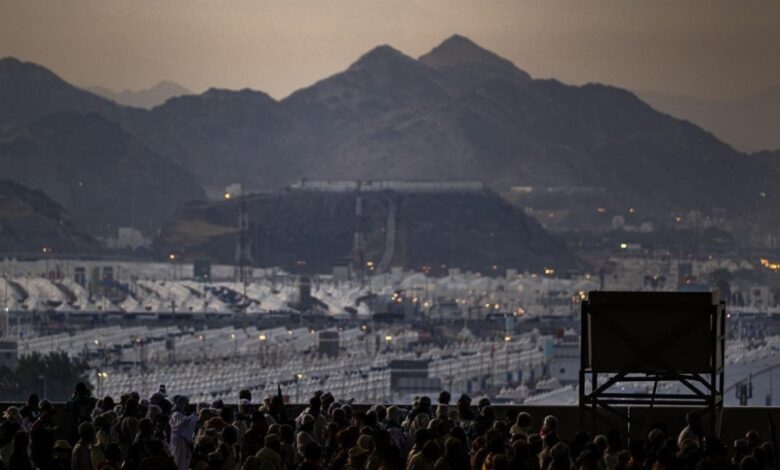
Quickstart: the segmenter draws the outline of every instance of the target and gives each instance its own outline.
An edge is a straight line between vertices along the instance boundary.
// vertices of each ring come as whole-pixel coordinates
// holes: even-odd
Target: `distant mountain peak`
[[[406,55],[389,45],[380,45],[363,54],[359,59],[350,66],[350,69],[354,69],[368,66],[379,65],[384,65],[400,63],[414,63],[414,59]]]
[[[168,80],[163,80],[148,88],[136,90],[126,90],[119,92],[103,87],[98,86],[85,88],[86,90],[120,104],[130,106],[149,109],[162,104],[172,98],[186,95],[190,95],[194,92],[175,82]]]
[[[456,34],[448,38],[429,52],[418,59],[422,63],[436,69],[471,68],[488,78],[501,78],[528,81],[532,78],[525,72],[516,67],[512,62],[482,47],[467,37]]]
[[[52,71],[41,65],[31,62],[26,62],[11,56],[0,58],[0,81],[17,79],[28,80],[40,80],[42,79],[66,83]]]

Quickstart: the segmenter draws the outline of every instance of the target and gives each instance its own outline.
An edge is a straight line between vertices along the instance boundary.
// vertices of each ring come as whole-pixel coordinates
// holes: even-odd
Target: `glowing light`
[[[768,259],[762,258],[760,260],[761,265],[771,270],[775,271],[779,271],[780,269],[780,263],[774,262],[770,262]]]
[[[504,341],[507,342],[511,342],[512,338],[512,337],[508,335],[504,337]]]
[[[544,274],[547,275],[551,275],[555,273],[555,272],[554,268],[549,268],[545,267],[544,270]]]
[[[626,249],[628,248],[628,244],[626,243],[620,243],[620,245],[619,245],[621,249]]]
[[[267,340],[267,336],[264,334],[260,334],[258,337],[258,338],[260,341],[264,341]]]
[[[225,192],[224,195],[224,199],[227,200],[231,199],[232,195],[228,192]]]
[[[391,335],[386,335],[385,337],[385,341],[388,342],[392,342],[393,338],[393,336]]]
[[[169,260],[173,261],[176,260],[177,257],[175,253],[170,253],[169,256]]]

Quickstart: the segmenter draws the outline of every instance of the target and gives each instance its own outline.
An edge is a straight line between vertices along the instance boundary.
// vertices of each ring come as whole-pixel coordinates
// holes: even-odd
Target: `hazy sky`
[[[554,77],[569,83],[602,82],[630,88],[710,98],[735,97],[780,84],[780,0],[729,0],[412,0],[0,0],[0,56],[10,55],[43,64],[75,84],[107,86],[116,90],[147,87],[162,79],[171,79],[199,92],[210,86],[261,89],[278,98],[341,70],[377,44],[389,44],[416,58],[453,33],[461,33],[508,59],[535,77]]]

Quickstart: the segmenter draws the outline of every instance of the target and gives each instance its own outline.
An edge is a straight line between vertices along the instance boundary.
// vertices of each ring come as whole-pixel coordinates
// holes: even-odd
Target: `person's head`
[[[129,398],[125,404],[124,413],[124,417],[131,417],[136,418],[139,416],[139,412],[138,401],[133,398]]]
[[[53,406],[49,400],[44,399],[40,401],[38,406],[41,413],[44,414],[48,413],[49,414],[53,412]]]
[[[222,429],[221,436],[221,440],[225,443],[229,445],[235,445],[238,440],[238,435],[237,430],[233,425],[228,425]]]
[[[704,439],[704,452],[705,456],[716,457],[720,458],[727,456],[727,450],[725,444],[719,439],[713,436],[709,436]]]
[[[562,470],[569,470],[571,467],[571,461],[569,447],[565,444],[561,442],[557,442],[550,450],[551,464],[551,468]]]
[[[294,430],[289,424],[284,424],[280,426],[279,432],[279,436],[283,444],[291,444],[295,441]]]
[[[529,413],[523,411],[518,414],[515,423],[518,427],[525,429],[530,428],[531,424],[531,417]]]
[[[265,447],[273,450],[280,453],[281,446],[281,442],[278,434],[268,434],[264,440]]]
[[[545,434],[543,438],[544,447],[550,449],[554,446],[560,442],[559,435],[555,432],[550,432],[546,434]]]
[[[315,424],[316,418],[310,414],[305,414],[301,419],[299,429],[301,431],[308,432],[312,432]]]
[[[528,439],[528,443],[529,447],[531,453],[535,455],[540,453],[544,447],[544,442],[541,436],[537,434],[531,434]]]
[[[138,429],[141,435],[147,437],[151,437],[153,433],[154,429],[153,424],[151,420],[147,418],[144,418],[139,421],[138,425]]]
[[[106,452],[105,450],[106,460],[114,464],[119,464],[122,460],[122,450],[117,442],[112,442],[106,446]]]
[[[471,399],[468,395],[464,394],[462,394],[459,398],[456,404],[459,411],[460,412],[464,412],[470,409],[471,403]]]
[[[91,444],[94,439],[95,431],[92,423],[88,422],[84,422],[79,425],[78,429],[78,433],[79,439],[83,441]]]
[[[462,451],[462,447],[461,442],[457,439],[453,437],[450,437],[446,439],[444,446],[444,455],[450,460],[454,461],[459,459],[464,458]]]
[[[220,409],[219,414],[222,419],[227,423],[232,423],[234,420],[234,411],[232,407],[224,407]]]
[[[239,400],[248,400],[250,403],[252,399],[251,391],[247,389],[243,389],[239,391]]]
[[[752,449],[759,445],[760,445],[760,436],[758,432],[754,430],[750,430],[746,433],[745,438],[750,449]]]
[[[440,454],[440,450],[438,445],[435,440],[428,440],[424,445],[422,449],[422,453],[427,461],[433,463],[439,458]]]
[[[451,395],[448,391],[444,390],[439,393],[438,399],[438,403],[444,405],[450,405]]]
[[[369,453],[364,449],[358,446],[356,446],[349,449],[348,454],[348,460],[352,466],[362,468],[366,459]]]
[[[424,428],[420,428],[415,431],[414,436],[415,448],[420,449],[424,446],[424,444],[430,440],[430,434],[428,430]]]
[[[479,399],[477,406],[478,410],[480,410],[481,411],[484,407],[492,405],[490,401],[487,397],[483,397]]]
[[[758,463],[752,455],[749,455],[742,458],[739,464],[739,470],[760,470]]]
[[[75,387],[74,394],[79,397],[86,397],[90,396],[90,391],[86,384],[82,382],[78,382]]]
[[[544,418],[543,423],[543,429],[547,432],[552,432],[557,431],[557,418],[552,415],[548,415]]]
[[[418,403],[421,411],[425,412],[429,412],[431,409],[432,401],[431,403],[431,398],[428,396],[421,396]]]
[[[369,452],[373,452],[376,446],[374,438],[370,435],[366,434],[360,435],[357,441],[357,445],[362,448]]]
[[[767,462],[767,468],[775,468],[774,453],[774,448],[771,442],[764,442],[761,446],[766,456]]]
[[[701,435],[703,430],[702,419],[700,414],[696,411],[691,411],[687,413],[685,418],[687,426],[697,435]]]
[[[254,427],[266,427],[267,425],[266,417],[264,413],[259,411],[254,411],[251,416],[251,425]]]
[[[733,444],[734,450],[734,463],[739,464],[742,458],[750,454],[751,449],[750,448],[747,439],[736,439]]]
[[[32,393],[28,395],[26,405],[34,411],[38,409],[38,405],[40,400],[39,396],[36,393]]]
[[[309,413],[317,414],[320,412],[322,403],[319,395],[314,395],[309,401]]]
[[[752,454],[753,458],[755,459],[759,468],[766,468],[767,459],[767,455],[764,449],[760,446],[753,447]]]
[[[54,458],[60,461],[66,462],[70,462],[72,448],[71,447],[67,440],[58,440],[54,443],[53,450],[53,454]]]
[[[510,462],[506,454],[498,454],[493,457],[492,464],[492,470],[510,470],[511,466],[510,467]]]
[[[443,420],[448,420],[450,417],[450,409],[449,405],[445,404],[439,404],[436,408],[436,418]]]

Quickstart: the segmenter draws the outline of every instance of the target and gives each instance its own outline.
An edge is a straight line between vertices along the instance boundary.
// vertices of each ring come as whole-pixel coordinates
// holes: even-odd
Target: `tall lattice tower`
[[[358,280],[362,282],[364,279],[365,257],[365,241],[363,231],[363,202],[359,186],[358,188],[356,197],[355,214],[355,229],[353,245],[353,271]]]
[[[238,234],[236,248],[236,260],[235,281],[243,284],[244,290],[244,295],[246,295],[246,286],[252,276],[252,271],[253,261],[250,230],[250,221],[246,206],[246,198],[242,189],[239,195],[238,208]]]

